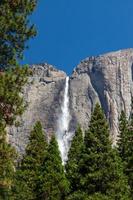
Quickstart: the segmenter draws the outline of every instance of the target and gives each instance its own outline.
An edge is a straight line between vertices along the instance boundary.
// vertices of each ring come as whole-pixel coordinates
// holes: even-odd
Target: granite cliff
[[[118,133],[118,120],[121,110],[125,111],[129,118],[131,111],[131,101],[133,94],[132,90],[133,80],[133,49],[127,49],[120,51],[109,53],[99,56],[94,57],[90,57],[82,61],[74,70],[69,80],[69,89],[70,109],[71,119],[69,129],[70,132],[74,132],[78,122],[85,130],[87,127],[90,119],[91,113],[96,102],[100,102],[104,110],[110,125],[111,136],[115,145],[117,139]],[[61,105],[64,92],[66,74],[62,71],[58,70],[52,66],[47,64],[40,64],[31,66],[33,74],[29,79],[27,85],[24,87],[23,94],[27,107],[22,117],[18,118],[18,123],[14,126],[9,129],[9,138],[11,143],[16,147],[19,152],[23,152],[28,140],[29,133],[34,124],[36,120],[40,120],[47,135],[48,141],[52,133],[57,132],[57,120],[59,120],[61,109]]]

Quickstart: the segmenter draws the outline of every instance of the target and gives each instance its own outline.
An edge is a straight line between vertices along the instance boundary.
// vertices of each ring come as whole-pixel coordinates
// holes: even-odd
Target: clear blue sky
[[[29,42],[29,49],[25,53],[25,58],[24,62],[29,64],[46,62],[54,65],[70,74],[75,66],[83,59],[91,55],[96,55],[125,48],[133,48],[133,0],[39,0],[38,6],[35,12],[32,17],[32,20],[36,25],[38,33],[37,37]]]

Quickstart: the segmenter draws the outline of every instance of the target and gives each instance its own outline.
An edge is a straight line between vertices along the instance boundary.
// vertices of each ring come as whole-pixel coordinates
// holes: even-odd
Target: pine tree
[[[128,182],[130,186],[131,190],[131,195],[133,199],[133,120],[132,118],[129,124],[128,140],[127,146],[128,148],[128,152],[126,160],[125,158],[126,163],[125,168],[125,174],[126,174],[128,178]]]
[[[13,182],[13,178],[15,169],[15,164],[16,154],[15,149],[11,147],[11,146],[8,142],[8,136],[6,131],[6,127],[9,125],[13,124],[16,118],[16,116],[21,114],[24,110],[23,99],[20,95],[21,90],[22,92],[22,87],[23,87],[27,80],[28,68],[24,68],[22,69],[18,67],[15,68],[10,70],[11,71],[1,72],[0,75],[0,195],[2,195],[3,188],[5,191],[6,189],[6,197],[8,200],[9,196],[9,191],[7,195],[7,190],[10,191],[11,186]]]
[[[0,120],[8,125],[12,125],[16,118],[16,116],[17,116],[22,114],[25,108],[24,102],[23,101],[23,97],[19,95],[22,91],[23,87],[27,81],[27,76],[29,75],[30,71],[27,67],[21,68],[17,66],[17,67],[14,68],[5,72],[1,72],[0,75]]]
[[[123,171],[121,159],[120,159],[116,150],[112,148],[111,143],[109,139],[109,134],[108,125],[104,116],[104,114],[102,110],[98,104],[96,104],[96,106],[92,115],[90,122],[89,128],[85,136],[85,149],[83,153],[82,158],[79,165],[80,169],[80,172],[82,176],[80,182],[81,186],[81,190],[85,192],[90,196],[92,196],[98,193],[102,193],[100,194],[111,198],[113,200],[129,200],[129,190],[125,176],[123,175]]]
[[[131,120],[130,118],[128,123],[125,113],[122,110],[119,122],[119,128],[120,134],[119,132],[118,148],[119,154],[122,159],[124,167],[124,173],[127,175],[129,184],[131,188],[131,193],[133,198],[133,163],[132,165],[133,161],[133,122],[132,117],[131,115]]]
[[[35,125],[32,131],[29,139],[29,142],[26,148],[26,152],[21,162],[21,164],[17,171],[16,176],[15,187],[13,188],[14,194],[14,199],[19,200],[19,199],[23,200],[27,199],[40,199],[39,195],[41,185],[40,182],[40,178],[41,174],[40,173],[43,163],[44,159],[46,155],[47,148],[47,144],[46,139],[43,132],[41,123],[38,120]]]
[[[5,129],[5,125],[0,121],[0,199],[3,200],[9,200],[10,196],[11,188],[13,180],[14,172],[15,163],[16,155],[15,149],[9,144],[8,145],[7,138],[7,134]]]
[[[0,3],[0,69],[3,69],[8,68],[12,66],[15,66],[18,61],[18,59],[22,59],[23,52],[26,47],[26,42],[32,37],[36,35],[36,31],[35,30],[34,25],[31,24],[29,20],[29,16],[31,15],[34,10],[36,6],[37,0],[1,0]]]
[[[18,63],[18,59],[22,58],[23,52],[26,46],[26,41],[30,38],[35,35],[35,30],[33,25],[30,26],[29,23],[28,16],[32,13],[35,8],[36,4],[36,0],[1,0],[0,3],[0,199],[10,199],[13,197],[9,196],[10,190],[13,182],[13,178],[15,169],[15,165],[16,153],[15,151],[8,142],[7,138],[7,133],[5,130],[7,126],[13,124],[15,120],[17,115],[21,115],[25,107],[23,103],[23,99],[20,95],[23,87],[27,80],[27,76],[28,68],[19,68],[17,64]],[[11,70],[6,71],[4,70],[10,68]]]
[[[78,169],[79,171],[79,167],[78,165],[80,160],[81,154],[82,151],[84,146],[83,139],[83,134],[80,126],[78,126],[77,131],[76,129],[75,136],[73,138],[70,149],[68,155],[68,160],[65,167],[66,171],[66,176],[70,183],[70,193],[72,193],[78,189],[79,187],[79,181],[80,179],[79,174],[80,176]]]
[[[59,151],[57,142],[54,136],[53,136],[51,140],[48,148],[47,155],[44,161],[43,175],[42,180],[43,180],[42,185],[42,198],[40,199],[51,200],[64,200],[67,193],[69,188],[67,179],[66,179],[64,171],[64,167],[62,166],[62,162]]]
[[[85,192],[81,191],[83,192],[80,191],[78,192],[76,192],[70,195],[69,196],[67,199],[68,200],[113,200],[111,197],[107,196],[104,195],[100,193],[96,193],[93,195],[87,195]]]
[[[89,197],[85,192],[81,191],[76,191],[72,193],[67,196],[66,200],[89,200]]]
[[[119,133],[120,131],[119,135],[119,139],[117,145],[118,143],[118,150],[121,157],[124,162],[125,162],[126,156],[127,158],[128,150],[128,142],[129,126],[128,121],[126,117],[126,115],[124,111],[122,111],[120,116],[119,123]]]

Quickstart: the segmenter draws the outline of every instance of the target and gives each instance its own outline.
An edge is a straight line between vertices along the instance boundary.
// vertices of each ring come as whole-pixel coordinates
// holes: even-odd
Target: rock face
[[[18,152],[23,153],[26,145],[28,141],[29,134],[33,127],[36,121],[41,121],[43,127],[45,132],[47,133],[47,139],[49,140],[50,135],[54,133],[56,131],[57,127],[56,128],[57,122],[57,115],[60,113],[63,93],[64,89],[66,74],[62,71],[60,71],[56,69],[52,66],[47,64],[39,64],[41,65],[37,65],[31,66],[33,70],[33,76],[29,77],[29,79],[28,83],[24,88],[23,93],[24,99],[26,103],[26,110],[22,116],[22,117],[18,118],[16,124],[16,126],[12,126],[9,130],[9,141],[17,148]]]
[[[82,61],[74,70],[69,82],[69,90],[70,108],[71,120],[69,128],[71,132],[74,131],[78,122],[85,130],[87,127],[90,119],[91,113],[93,109],[96,102],[100,102],[105,112],[106,116],[109,121],[111,132],[112,138],[115,145],[118,133],[118,120],[121,110],[125,111],[129,118],[131,110],[131,105],[133,76],[133,49],[127,49],[102,55],[95,57],[90,57]],[[24,98],[27,103],[27,108],[23,116],[17,121],[20,121],[20,125],[18,127],[14,126],[9,129],[9,134],[11,143],[16,147],[19,152],[23,152],[28,141],[29,133],[34,124],[37,120],[41,121],[44,129],[47,134],[48,140],[52,133],[57,131],[57,121],[61,111],[61,106],[64,90],[66,74],[63,72],[56,69],[52,66],[47,64],[41,64],[32,66],[33,72],[33,76],[29,78],[29,82],[25,87],[23,92]]]
[[[80,122],[84,129],[87,128],[91,113],[96,102],[100,102],[105,112],[106,116],[109,121],[110,125],[111,133],[114,144],[116,143],[118,132],[118,119],[122,110],[126,111],[127,117],[129,117],[131,110],[132,87],[133,79],[132,81],[133,75],[133,49],[129,49],[110,53],[96,57],[90,57],[84,60],[75,68],[73,73],[71,77],[70,85],[71,91],[70,89],[71,99],[71,109],[74,114],[76,121]]]

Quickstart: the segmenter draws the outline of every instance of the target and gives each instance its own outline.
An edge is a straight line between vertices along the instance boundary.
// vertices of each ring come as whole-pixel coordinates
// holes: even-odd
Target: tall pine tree
[[[27,77],[27,68],[19,68],[17,65],[18,59],[22,58],[23,52],[26,46],[26,41],[35,35],[35,30],[33,25],[30,25],[28,17],[32,13],[36,6],[36,0],[1,0],[0,3],[0,195],[5,195],[4,197],[0,196],[2,200],[3,199],[12,199],[9,196],[10,189],[12,185],[15,168],[15,161],[16,155],[15,151],[8,142],[7,132],[5,130],[6,127],[14,122],[17,115],[21,115],[24,110],[23,99],[20,95],[22,88],[26,81]],[[4,70],[10,68],[12,69],[6,72]]]
[[[18,59],[22,59],[23,52],[26,47],[26,43],[31,37],[35,36],[36,32],[34,27],[35,26],[31,24],[29,20],[29,16],[31,15],[34,10],[36,6],[37,0],[1,0],[0,3],[0,69],[3,69],[11,67],[11,66],[15,66],[18,61]]]
[[[132,118],[129,123],[129,127],[128,142],[128,153],[126,161],[127,165],[124,167],[126,167],[125,169],[125,173],[128,177],[128,181],[131,189],[131,196],[133,199],[133,115]]]
[[[5,130],[5,126],[0,121],[0,199],[3,200],[9,200],[10,198],[11,187],[13,183],[14,169],[15,165],[16,153],[14,148],[9,144],[8,145],[7,138],[7,134]]]
[[[83,138],[83,134],[80,126],[78,126],[77,131],[76,129],[75,136],[73,138],[70,149],[68,155],[68,160],[65,167],[66,171],[66,176],[70,183],[70,193],[72,193],[78,189],[79,187],[80,174],[79,173],[79,167],[78,165],[80,160],[81,154],[81,153],[83,150],[84,145]]]
[[[25,108],[22,95],[20,96],[21,91],[22,93],[23,87],[27,81],[27,78],[30,72],[30,70],[26,67],[21,68],[17,66],[18,67],[16,67],[5,72],[1,72],[0,75],[0,120],[8,125],[12,124],[15,120],[17,115],[21,115],[23,112]]]
[[[112,148],[111,143],[109,139],[109,132],[108,125],[104,116],[104,114],[99,104],[96,104],[96,106],[93,113],[92,114],[88,131],[86,132],[85,139],[85,149],[83,153],[82,158],[79,165],[80,169],[80,172],[82,176],[80,182],[81,186],[81,190],[85,192],[90,196],[92,196],[98,193],[102,193],[100,194],[109,197],[113,199],[111,200],[124,200],[128,199],[129,200],[129,190],[125,176],[123,174],[123,170],[121,160],[118,155],[116,150]]]
[[[55,137],[53,136],[51,140],[48,148],[47,155],[44,161],[43,175],[42,180],[42,198],[39,199],[52,200],[63,200],[68,192],[69,188],[67,179],[66,179],[64,171],[64,167],[62,166],[62,162],[57,142]]]
[[[13,182],[13,178],[15,169],[15,162],[16,156],[15,149],[11,147],[11,146],[8,142],[8,136],[6,131],[6,127],[9,125],[13,124],[16,118],[16,116],[21,114],[24,110],[23,99],[20,95],[21,90],[22,92],[22,87],[23,87],[27,80],[28,69],[26,68],[20,69],[22,68],[17,67],[9,71],[0,73],[0,194],[1,196],[3,192],[3,190],[8,191],[6,190],[10,191],[11,186]],[[9,191],[8,194],[6,192],[6,198],[8,199],[9,198]]]
[[[16,173],[16,179],[14,185],[15,183],[13,190],[14,194],[14,199],[19,200],[19,199],[23,200],[28,199],[26,200],[34,199],[39,200],[40,198],[40,193],[39,195],[41,185],[40,180],[40,176],[41,176],[40,172],[43,164],[44,159],[46,155],[47,147],[47,142],[43,132],[41,123],[38,120],[35,125],[31,133],[29,140],[29,142],[26,148],[26,152],[21,162],[21,164]]]
[[[124,111],[122,111],[120,116],[119,123],[119,139],[117,145],[118,143],[118,150],[121,157],[124,163],[126,161],[128,154],[128,142],[129,126],[128,121],[126,117],[126,115]]]
[[[129,122],[128,122],[125,114],[122,110],[119,122],[119,133],[118,148],[119,154],[122,159],[124,167],[124,173],[127,175],[129,184],[131,189],[132,199],[133,197],[133,163],[132,165],[133,161],[133,116],[131,116],[130,120],[129,118]]]

